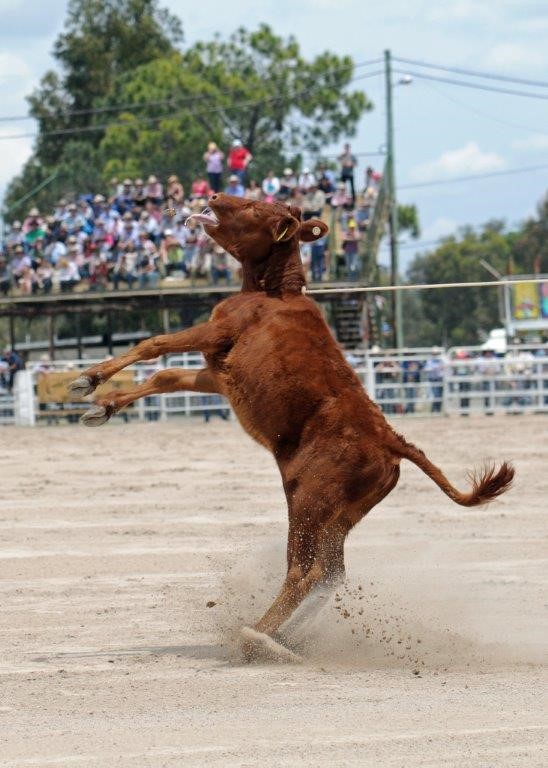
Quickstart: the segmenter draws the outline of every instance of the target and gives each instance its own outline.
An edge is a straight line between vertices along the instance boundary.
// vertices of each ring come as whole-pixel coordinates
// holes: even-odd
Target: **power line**
[[[484,281],[455,282],[451,283],[415,284],[403,284],[383,286],[344,286],[333,288],[328,287],[322,288],[311,288],[306,290],[306,294],[326,294],[349,293],[363,293],[376,292],[381,293],[387,291],[447,289],[478,287],[491,287],[524,284],[538,284],[546,282],[546,278],[531,278],[527,279],[508,279]]]
[[[128,110],[152,106],[171,105],[176,106],[182,103],[186,103],[206,99],[212,96],[225,95],[230,95],[238,92],[238,89],[222,89],[213,94],[203,94],[186,97],[180,97],[174,96],[164,99],[148,101],[137,103],[136,102],[84,109],[68,110],[60,114],[62,117],[99,114]],[[6,116],[0,117],[0,122],[20,122],[26,120],[38,119],[31,115],[26,115],[22,116]],[[358,69],[363,67],[382,63],[382,58],[380,58],[370,60],[353,65],[353,70]],[[347,67],[341,66],[325,71],[323,76],[341,71]],[[383,71],[375,73],[380,75]]]
[[[548,88],[548,82],[502,75],[478,70],[474,70],[435,64],[419,60],[410,59],[394,56],[394,60],[400,62],[419,66],[431,69],[435,69],[454,73],[495,80],[514,83],[531,86]]]
[[[538,128],[534,128],[503,119],[497,116],[490,114],[471,105],[447,93],[441,89],[428,82],[424,82],[424,85],[447,100],[463,108],[484,118],[509,127],[517,128],[521,130],[526,130],[539,135],[548,136],[548,131],[544,130],[538,130]]]
[[[111,127],[131,127],[142,124],[152,124],[167,119],[172,119],[186,115],[194,117],[248,107],[253,107],[285,100],[294,99],[310,91],[306,87],[294,93],[253,101],[235,103],[225,106],[214,107],[205,110],[190,112],[184,110],[173,113],[167,113],[153,118],[140,118],[130,123],[126,121],[105,123],[97,125],[61,129],[36,133],[11,134],[6,136],[0,136],[0,141],[28,138],[69,135],[105,130]],[[382,69],[374,72],[363,74],[351,79],[348,84],[382,74]]]
[[[500,171],[489,172],[458,177],[450,179],[440,179],[412,184],[401,185],[397,188],[401,190],[408,189],[412,189],[464,182],[475,180],[480,180],[486,178],[495,177],[525,173],[548,169],[548,163],[542,165],[530,166],[521,168],[517,168]]]
[[[544,100],[548,100],[548,94],[544,94],[513,89],[499,88],[495,86],[491,86],[484,84],[476,83],[438,76],[428,74],[419,72],[400,69],[394,69],[393,71],[399,74],[412,76],[421,79],[431,80],[474,89],[511,95],[523,97],[534,98]]]

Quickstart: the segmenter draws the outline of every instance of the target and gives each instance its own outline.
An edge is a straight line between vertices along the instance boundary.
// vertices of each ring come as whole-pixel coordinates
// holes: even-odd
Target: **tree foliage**
[[[38,136],[33,155],[25,165],[21,174],[11,182],[6,198],[8,206],[34,186],[37,178],[46,179],[59,164],[72,164],[75,138],[83,149],[87,158],[100,143],[103,133],[99,126],[113,119],[113,112],[103,112],[99,121],[93,110],[101,107],[111,96],[114,84],[118,78],[140,65],[171,53],[182,42],[182,30],[180,21],[160,6],[158,0],[70,0],[64,30],[55,41],[53,54],[59,69],[46,71],[37,89],[28,97],[30,113],[38,121]],[[89,166],[80,181],[80,189],[94,184],[96,169]],[[54,189],[44,192],[42,198],[52,197]]]
[[[464,227],[456,237],[445,238],[435,250],[416,256],[407,271],[408,282],[417,284],[432,283],[483,281],[490,277],[481,263],[482,259],[501,273],[531,274],[535,271],[548,271],[548,197],[538,207],[537,216],[528,220],[517,230],[507,232],[502,221],[491,221],[478,230]],[[462,345],[480,343],[491,329],[501,324],[499,305],[499,292],[496,288],[479,287],[457,289],[405,292],[403,305],[406,330],[406,344],[411,345],[438,344]]]
[[[46,178],[59,163],[73,167],[74,156],[64,158],[76,141],[95,162],[81,177],[81,190],[94,185],[97,169],[104,181],[112,175],[181,174],[186,182],[203,167],[202,154],[211,139],[226,148],[237,137],[254,153],[253,173],[259,179],[269,168],[298,163],[300,151],[317,152],[328,143],[354,134],[359,118],[371,105],[362,91],[350,89],[355,69],[351,58],[326,52],[306,60],[295,37],[279,38],[266,24],[253,31],[240,28],[226,39],[216,38],[182,49],[182,24],[159,5],[159,0],[70,0],[66,26],[53,47],[59,71],[48,71],[29,100],[31,114],[37,119],[39,130],[34,155],[7,192],[8,205],[31,188],[37,177]]]
[[[210,42],[199,42],[187,50],[143,65],[129,75],[119,78],[113,101],[132,104],[132,109],[121,116],[122,125],[114,125],[107,130],[102,145],[105,173],[120,172],[120,162],[125,163],[128,172],[146,173],[154,169],[176,170],[188,179],[203,165],[201,158],[208,142],[212,140],[225,147],[235,139],[241,139],[254,155],[253,174],[260,178],[271,167],[278,167],[291,161],[299,150],[317,151],[327,143],[354,134],[359,117],[371,106],[362,92],[345,90],[352,80],[354,67],[351,58],[325,53],[310,61],[303,59],[296,38],[281,39],[267,26],[262,24],[256,32],[240,29],[224,41],[218,38]]]

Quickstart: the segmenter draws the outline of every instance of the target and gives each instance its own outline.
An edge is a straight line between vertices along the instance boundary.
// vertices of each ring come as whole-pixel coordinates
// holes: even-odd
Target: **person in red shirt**
[[[211,192],[208,182],[199,174],[192,183],[191,190],[191,199],[207,198],[210,196]]]
[[[245,187],[246,170],[253,157],[250,151],[245,147],[243,145],[241,141],[237,139],[234,141],[228,157],[228,168],[231,175],[237,175]]]

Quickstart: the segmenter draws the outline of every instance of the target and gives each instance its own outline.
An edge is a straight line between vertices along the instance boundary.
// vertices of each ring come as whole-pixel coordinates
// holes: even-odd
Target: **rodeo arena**
[[[258,177],[244,136],[195,148],[198,173],[149,167],[105,181],[102,190],[69,187],[46,209],[31,188],[14,207],[4,206],[0,259],[0,541],[1,635],[0,766],[128,766],[347,766],[502,767],[543,765],[546,618],[540,607],[545,600],[548,388],[548,273],[502,274],[486,266],[484,281],[408,284],[401,278],[391,106],[387,93],[388,140],[375,159],[354,154],[354,140]],[[403,297],[440,294],[457,305],[473,286],[485,286],[499,297],[499,322],[480,344],[407,346],[410,324]],[[390,256],[389,269],[379,263],[383,247]]]

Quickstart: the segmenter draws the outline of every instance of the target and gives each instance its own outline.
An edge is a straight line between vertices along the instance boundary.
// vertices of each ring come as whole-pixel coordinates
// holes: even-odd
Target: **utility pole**
[[[392,92],[393,88],[390,50],[384,50],[385,70],[386,112],[386,134],[387,156],[386,167],[387,183],[390,205],[389,219],[390,223],[391,282],[395,286],[399,284],[398,220],[395,173],[394,142],[394,135],[392,101]],[[395,289],[392,293],[392,321],[394,345],[397,349],[402,348],[404,344],[402,316],[402,292]]]

